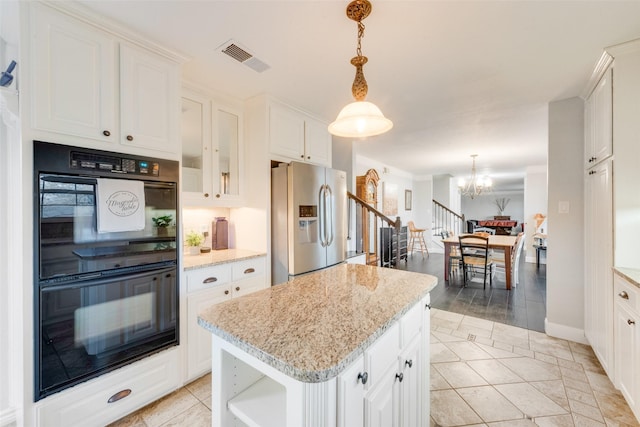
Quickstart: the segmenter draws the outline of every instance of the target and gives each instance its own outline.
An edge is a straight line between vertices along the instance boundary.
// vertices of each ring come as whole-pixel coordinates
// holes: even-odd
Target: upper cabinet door
[[[271,103],[269,110],[269,119],[270,129],[269,133],[270,149],[271,153],[300,161],[305,161],[304,145],[305,137],[305,124],[304,117],[296,111],[276,103]]]
[[[211,169],[212,156],[211,139],[211,109],[209,100],[199,95],[185,92],[182,99],[182,123],[181,127],[182,139],[182,192],[187,193],[193,193],[196,200],[209,197],[212,190],[212,182],[204,178]]]
[[[115,57],[117,45],[112,38],[90,26],[40,5],[33,4],[31,9],[32,79],[32,124],[34,128],[108,142],[118,141],[118,132],[116,118],[116,94],[117,96]]]
[[[305,120],[305,160],[312,163],[327,166],[331,166],[331,157],[332,139],[326,124],[318,120],[307,117]]]
[[[241,113],[225,106],[218,105],[214,103],[213,108],[214,117],[213,118],[213,144],[215,148],[214,158],[213,181],[213,187],[217,190],[215,196],[218,199],[232,199],[240,197],[242,190],[242,184],[243,175],[241,166],[243,163],[243,157]]]
[[[587,100],[585,104],[585,166],[589,168],[600,162],[610,156],[613,152],[613,132],[612,128],[613,108],[613,97],[612,84],[613,72],[612,68],[608,68]]]
[[[169,152],[178,152],[180,147],[178,132],[178,123],[180,103],[179,83],[179,73],[177,64],[150,53],[126,44],[120,44],[120,69],[121,127],[121,144]]]

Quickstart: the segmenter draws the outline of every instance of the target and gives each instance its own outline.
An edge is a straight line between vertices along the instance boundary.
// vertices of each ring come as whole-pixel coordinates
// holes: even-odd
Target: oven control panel
[[[90,170],[116,174],[131,174],[157,177],[160,173],[160,166],[158,162],[147,160],[143,160],[105,155],[98,155],[90,153],[75,152],[71,152],[70,161],[70,165],[71,169]]]

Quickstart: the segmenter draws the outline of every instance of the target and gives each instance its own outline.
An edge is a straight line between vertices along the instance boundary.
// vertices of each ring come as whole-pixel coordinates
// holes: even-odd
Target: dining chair
[[[494,265],[489,252],[489,238],[477,235],[465,235],[459,237],[460,250],[464,277],[464,285],[466,285],[470,274],[476,272],[483,272],[483,288],[486,288],[487,275],[489,279],[490,288],[492,285],[492,271]]]
[[[420,245],[420,249],[418,251],[422,253],[423,259],[425,252],[429,257],[429,254],[425,240],[424,235],[425,229],[417,229],[413,221],[408,221],[407,225],[409,233],[409,239],[408,252],[411,253],[414,251],[416,242]]]
[[[519,270],[520,258],[524,244],[525,240],[525,233],[521,232],[517,235],[514,247],[511,253],[511,263],[510,267],[512,270],[512,286],[516,286],[519,282]],[[504,271],[505,267],[504,258],[503,252],[502,254],[493,254],[491,258],[495,266],[494,273],[500,270]]]
[[[459,270],[461,262],[461,256],[459,247],[456,245],[451,245],[449,253],[449,263],[447,267],[450,275]],[[448,231],[442,231],[440,234],[443,240],[448,238],[453,234]]]
[[[496,230],[492,228],[486,227],[474,227],[473,232],[473,234],[476,234],[480,232],[487,233],[490,235],[494,235],[496,234]]]

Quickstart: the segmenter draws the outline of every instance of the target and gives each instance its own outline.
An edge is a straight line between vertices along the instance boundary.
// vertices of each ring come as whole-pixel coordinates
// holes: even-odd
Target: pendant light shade
[[[393,123],[383,115],[380,109],[374,104],[365,100],[368,90],[368,86],[363,71],[363,67],[369,59],[361,53],[361,40],[364,35],[364,26],[362,22],[370,13],[372,9],[371,3],[367,0],[353,0],[347,7],[346,13],[348,18],[358,23],[358,29],[357,56],[351,59],[351,64],[356,67],[356,73],[352,87],[352,93],[355,101],[345,106],[340,112],[336,120],[329,125],[328,129],[331,134],[343,137],[362,138],[381,134],[387,132],[393,127]]]
[[[336,120],[328,126],[329,132],[334,135],[342,137],[347,137],[360,138],[382,134],[393,128],[393,123],[383,115],[379,108],[375,104],[365,101],[355,101],[345,106],[340,112]]]

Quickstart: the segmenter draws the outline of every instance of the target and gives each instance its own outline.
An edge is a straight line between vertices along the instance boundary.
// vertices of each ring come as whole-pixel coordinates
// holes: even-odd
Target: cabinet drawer
[[[626,307],[630,310],[636,312],[640,311],[638,296],[639,291],[637,287],[629,283],[621,277],[614,275],[614,301]]]
[[[371,384],[377,384],[383,374],[392,364],[397,362],[399,348],[400,332],[398,323],[396,322],[380,337],[373,343],[365,353],[366,366]]]
[[[232,264],[232,280],[235,281],[242,280],[250,278],[257,276],[264,276],[266,271],[266,260],[263,256],[258,258],[254,258],[237,262]]]
[[[422,321],[423,306],[419,301],[400,319],[401,339],[400,345],[404,348],[408,344],[420,333]]]
[[[192,292],[197,290],[204,289],[228,283],[231,281],[231,265],[229,264],[222,265],[195,270],[190,271],[186,273],[187,281],[187,291]]]
[[[60,427],[87,426],[102,426],[110,423],[176,389],[180,384],[180,370],[175,368],[179,365],[179,353],[178,349],[172,349],[130,365],[47,398],[37,404],[36,413],[36,424],[41,427],[56,426]],[[130,390],[130,394],[120,400],[109,403],[109,399],[121,390]]]
[[[237,297],[245,295],[266,288],[266,278],[264,275],[238,281],[234,281],[231,285],[231,291],[233,297]]]

